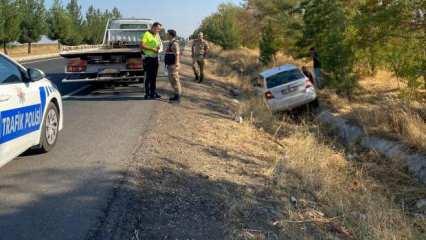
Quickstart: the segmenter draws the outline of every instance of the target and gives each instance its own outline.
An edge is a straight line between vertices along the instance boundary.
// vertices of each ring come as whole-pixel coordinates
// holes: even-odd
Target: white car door
[[[0,167],[37,143],[37,137],[40,130],[40,124],[42,120],[43,110],[39,89],[33,82],[26,81],[25,71],[11,61],[0,55]]]

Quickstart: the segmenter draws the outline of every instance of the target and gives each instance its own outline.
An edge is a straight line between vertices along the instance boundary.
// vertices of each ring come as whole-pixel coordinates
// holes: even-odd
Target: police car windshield
[[[303,79],[304,77],[303,73],[298,69],[294,69],[292,70],[286,71],[278,73],[267,78],[266,80],[267,84],[267,88],[272,88],[298,80]]]

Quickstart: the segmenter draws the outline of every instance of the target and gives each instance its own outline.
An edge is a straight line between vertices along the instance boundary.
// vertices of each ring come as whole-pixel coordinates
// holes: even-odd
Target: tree
[[[354,53],[350,36],[354,35],[349,27],[349,22],[347,13],[342,1],[338,0],[314,0],[310,1],[306,1],[304,5],[305,12],[304,17],[304,29],[303,36],[298,43],[302,46],[315,47],[319,54],[324,71],[327,73],[331,84],[346,94],[350,94],[355,87],[354,64]]]
[[[82,34],[82,26],[83,20],[81,12],[81,7],[78,3],[78,0],[70,0],[66,7],[67,13],[69,16],[71,20],[71,30],[69,35],[67,39],[66,40],[67,44],[71,45],[75,45],[83,43],[82,42],[83,37]]]
[[[226,49],[230,49],[237,48],[241,46],[241,33],[237,23],[238,23],[240,14],[243,8],[230,4],[222,4],[219,8],[218,12],[210,16],[205,19],[200,27],[196,32],[204,32],[208,40],[221,46]]]
[[[225,49],[232,49],[237,48],[241,46],[241,34],[237,24],[240,8],[235,6],[231,4],[225,4],[220,6],[219,13],[222,19],[221,26],[224,31],[221,31],[222,45]]]
[[[19,38],[20,32],[20,28],[21,18],[19,14],[18,4],[14,1],[10,0],[0,0],[0,41],[3,45],[3,50],[5,54],[8,54],[7,47],[7,43],[15,41]]]
[[[58,40],[58,46],[61,44],[67,44],[67,39],[69,38],[71,31],[71,23],[72,25],[71,19],[61,4],[60,0],[54,0],[53,4],[47,15],[47,23],[49,27],[48,30],[48,37],[53,40]]]
[[[386,69],[392,71],[400,81],[404,81],[408,91],[411,97],[422,84],[426,87],[426,49],[424,44],[426,40],[426,1],[415,0],[411,1],[387,1],[369,0],[355,1],[333,0],[244,0],[241,6],[226,4],[221,5],[216,12],[204,19],[202,23],[193,36],[200,31],[204,32],[209,40],[225,48],[235,48],[240,46],[253,47],[259,47],[262,62],[266,64],[272,61],[275,54],[279,51],[289,54],[295,58],[304,58],[309,57],[309,48],[314,46],[318,51],[324,72],[330,86],[338,89],[347,94],[351,94],[356,85],[358,77],[364,73],[374,74],[377,69]]]
[[[271,20],[266,26],[262,32],[262,34],[261,39],[259,44],[260,52],[260,61],[265,65],[269,64],[274,58],[276,54],[279,50],[279,43],[275,37],[274,31]]]
[[[68,3],[66,8],[71,18],[74,25],[77,26],[77,27],[82,25],[83,18],[82,17],[81,11],[81,7],[78,3],[78,0],[70,0],[70,2]]]
[[[109,17],[109,13],[105,12],[103,13],[98,9],[96,9],[92,6],[90,6],[86,14],[86,20],[85,20],[83,25],[84,33],[84,42],[88,44],[99,44],[102,40],[106,23],[107,23]]]
[[[122,18],[122,14],[121,13],[117,7],[115,7],[112,9],[111,18],[113,19],[117,19]]]
[[[31,54],[31,47],[33,42],[40,41],[42,34],[46,32],[46,27],[45,23],[46,17],[44,5],[44,0],[19,0],[19,7],[23,17],[21,24],[20,23],[21,34],[18,41],[21,43],[28,43],[28,54]]]
[[[274,29],[272,38],[276,39],[277,43],[279,46],[280,50],[295,57],[302,57],[304,49],[300,49],[295,43],[301,38],[303,31],[303,10],[300,8],[301,0],[246,0],[246,9],[251,12],[253,16],[256,20],[250,26],[246,26],[247,30],[262,33],[265,28],[270,27]],[[256,41],[256,38],[252,38],[252,41]],[[261,40],[258,37],[257,43]]]

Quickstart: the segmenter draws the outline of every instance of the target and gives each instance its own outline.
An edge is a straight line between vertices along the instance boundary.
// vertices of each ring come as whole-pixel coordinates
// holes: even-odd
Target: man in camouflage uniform
[[[168,47],[166,50],[166,54],[170,54],[175,56],[175,63],[173,64],[167,65],[168,75],[168,77],[174,91],[174,95],[171,99],[170,97],[170,102],[180,102],[180,96],[181,98],[182,91],[179,74],[180,60],[180,46],[179,42],[176,38],[176,34],[177,35],[175,30],[168,30],[167,34],[170,42]]]
[[[205,59],[207,56],[208,51],[209,47],[207,41],[204,40],[204,36],[202,32],[201,31],[198,35],[198,39],[194,40],[193,43],[192,48],[193,68],[196,80],[200,82],[201,83],[204,79],[204,75]],[[197,68],[197,63],[199,68],[198,70]]]

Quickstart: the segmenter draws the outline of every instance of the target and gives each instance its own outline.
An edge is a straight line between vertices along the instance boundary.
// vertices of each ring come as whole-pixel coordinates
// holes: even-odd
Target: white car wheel
[[[44,152],[48,152],[53,149],[56,143],[58,138],[59,128],[59,112],[56,106],[52,103],[51,102],[48,106],[44,120],[42,129],[41,133],[40,150]]]

